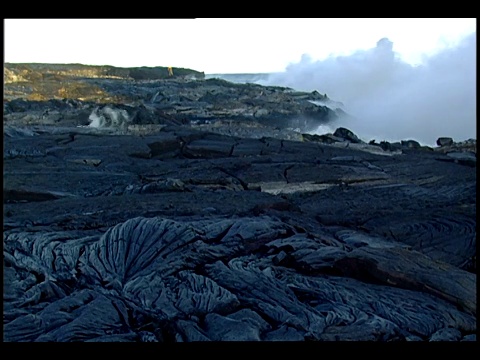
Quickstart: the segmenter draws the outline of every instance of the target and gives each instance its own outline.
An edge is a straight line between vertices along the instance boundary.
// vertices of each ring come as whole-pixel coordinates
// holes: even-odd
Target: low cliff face
[[[85,65],[81,64],[38,64],[32,63],[22,64],[5,63],[4,68],[4,98],[23,98],[31,100],[45,100],[57,98],[73,98],[81,100],[107,101],[112,100],[101,88],[89,82],[88,79],[112,79],[128,81],[143,81],[179,78],[204,79],[206,74],[194,70],[181,68],[171,68],[171,73],[168,67],[144,67],[122,68],[110,66]]]

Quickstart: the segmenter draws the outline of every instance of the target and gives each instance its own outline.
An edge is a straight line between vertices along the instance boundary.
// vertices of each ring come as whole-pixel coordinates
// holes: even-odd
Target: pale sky
[[[424,57],[433,55],[457,44],[464,37],[476,31],[476,18],[409,18],[252,18],[198,18],[194,19],[4,19],[4,61],[12,63],[78,63],[90,65],[109,65],[121,67],[168,66],[188,68],[207,73],[256,73],[284,71],[289,65],[300,62],[303,55],[308,55],[312,61],[349,55],[357,51],[374,48],[381,38],[388,38],[393,44],[393,51],[403,61],[413,65],[422,63]]]

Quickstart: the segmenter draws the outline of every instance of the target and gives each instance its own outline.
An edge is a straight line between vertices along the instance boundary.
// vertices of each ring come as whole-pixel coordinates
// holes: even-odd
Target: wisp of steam
[[[87,126],[101,129],[114,129],[123,130],[127,128],[130,120],[129,116],[127,111],[122,109],[114,109],[109,106],[106,106],[102,108],[95,108],[89,116],[90,124]]]

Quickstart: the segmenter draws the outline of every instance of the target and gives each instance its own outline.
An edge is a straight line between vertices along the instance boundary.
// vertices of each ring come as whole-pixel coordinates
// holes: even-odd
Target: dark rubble
[[[50,110],[33,108],[39,104],[25,99],[23,111],[4,111],[4,342],[157,342],[242,341],[476,341],[476,143],[441,142],[446,145],[432,149],[400,142],[389,147],[364,143],[345,128],[322,138],[295,132],[278,123],[273,126],[257,121],[219,121],[215,124],[180,123],[170,115],[149,123],[99,128],[84,126],[90,114],[104,110],[77,99],[63,110],[52,100],[41,104]],[[124,107],[110,104],[118,116]]]

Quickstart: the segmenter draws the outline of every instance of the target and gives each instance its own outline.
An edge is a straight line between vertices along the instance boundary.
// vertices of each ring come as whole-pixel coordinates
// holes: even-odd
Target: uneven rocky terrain
[[[335,124],[336,117],[345,115],[324,94],[300,92],[286,88],[232,83],[218,79],[204,79],[198,72],[174,69],[171,77],[165,69],[110,70],[106,75],[91,67],[29,64],[4,64],[4,342],[137,342],[258,341],[476,341],[476,140],[458,141],[444,136],[433,149],[404,138],[395,143],[364,141],[340,126],[333,134],[312,135],[309,130],[321,124]]]

